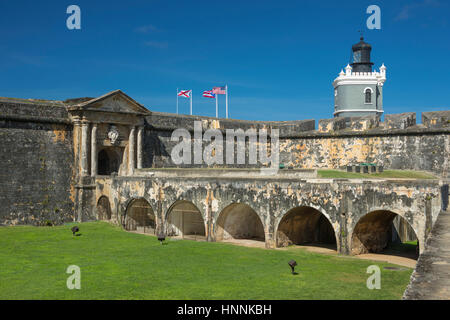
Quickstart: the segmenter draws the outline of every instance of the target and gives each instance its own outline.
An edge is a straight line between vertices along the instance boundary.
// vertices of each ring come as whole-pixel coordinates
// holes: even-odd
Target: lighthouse
[[[339,73],[338,77],[333,81],[334,93],[334,117],[356,117],[372,115],[382,116],[383,111],[383,86],[386,79],[386,68],[383,63],[378,71],[372,70],[373,64],[370,57],[372,48],[371,45],[365,42],[362,36],[359,42],[352,46],[352,63]]]

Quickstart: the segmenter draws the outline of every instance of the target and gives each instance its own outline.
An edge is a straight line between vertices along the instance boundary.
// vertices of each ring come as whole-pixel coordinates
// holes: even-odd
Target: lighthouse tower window
[[[365,103],[367,104],[371,104],[372,102],[371,100],[372,96],[372,90],[370,88],[366,88],[365,91]]]

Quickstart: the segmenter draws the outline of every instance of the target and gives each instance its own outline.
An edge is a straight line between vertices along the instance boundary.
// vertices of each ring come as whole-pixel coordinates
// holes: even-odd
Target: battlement
[[[416,124],[416,113],[411,112],[398,114],[386,114],[384,123],[379,116],[351,117],[341,117],[326,119],[320,119],[316,130],[316,119],[281,121],[261,121],[230,119],[193,115],[186,115],[158,112],[151,112],[145,117],[147,129],[161,131],[172,131],[179,128],[184,128],[193,132],[194,121],[201,121],[204,131],[210,128],[222,130],[231,129],[237,130],[260,129],[278,129],[281,137],[290,137],[329,134],[375,134],[393,132],[397,134],[418,131],[450,131],[450,110],[445,111],[434,111],[421,113],[422,124]],[[52,122],[71,123],[67,110],[73,104],[73,100],[59,101],[28,99],[0,98],[0,119],[7,119],[20,121],[43,122]]]
[[[450,111],[437,111],[433,112],[422,112],[422,124],[416,124],[416,113],[412,112],[397,114],[385,114],[385,122],[381,122],[380,117],[376,116],[355,117],[324,119],[319,120],[318,132],[326,133],[342,131],[353,132],[370,132],[371,130],[380,131],[384,131],[393,130],[397,133],[402,130],[406,132],[413,131],[414,129],[422,131],[428,129],[446,129],[450,130]]]
[[[374,72],[352,72],[349,76],[357,77],[368,76],[376,76],[381,74],[378,72],[372,71]]]
[[[438,128],[445,127],[450,128],[450,110],[446,111],[443,111],[425,112],[422,113],[422,124],[426,126],[427,127],[434,128]]]
[[[378,85],[382,86],[386,80],[386,68],[383,64],[379,69],[379,71],[365,72],[353,72],[350,65],[346,65],[345,72],[342,69],[338,76],[333,82],[334,89],[335,88],[340,85],[353,83],[356,81],[375,81]]]
[[[66,106],[62,101],[50,100],[28,99],[6,98],[0,96],[0,119],[9,119],[19,121],[39,122],[50,123],[70,123],[70,122]]]
[[[172,131],[178,128],[184,128],[193,132],[194,125],[194,121],[202,121],[202,130],[213,129],[218,129],[224,131],[227,129],[240,129],[244,130],[253,129],[278,129],[281,138],[301,137],[327,135],[350,135],[355,134],[359,135],[388,134],[396,134],[420,132],[450,131],[450,111],[422,112],[423,124],[416,124],[416,113],[412,112],[397,114],[386,114],[384,123],[381,121],[379,116],[351,117],[339,117],[327,119],[320,119],[316,129],[316,120],[312,119],[304,120],[278,121],[259,121],[228,119],[189,115],[185,115],[156,112],[152,112],[150,116],[146,116],[146,121],[149,129],[159,131]]]

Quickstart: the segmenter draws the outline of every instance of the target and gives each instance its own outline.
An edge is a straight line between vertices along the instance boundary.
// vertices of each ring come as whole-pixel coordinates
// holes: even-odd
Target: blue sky
[[[366,41],[373,45],[372,60],[377,68],[384,62],[387,67],[387,79],[384,89],[384,113],[418,112],[450,109],[449,77],[450,73],[450,3],[444,0],[390,1],[259,1],[252,0],[208,1],[133,0],[122,1],[47,1],[1,0],[0,5],[0,96],[25,98],[64,99],[78,97],[95,97],[119,88],[151,110],[166,112],[176,112],[176,88],[194,90],[194,115],[215,116],[215,104],[213,99],[203,98],[200,93],[217,85],[228,84],[230,89],[230,118],[261,120],[290,120],[332,118],[333,110],[333,80],[349,61],[351,46],[360,40],[358,30],[363,29]],[[81,30],[67,30],[66,25],[66,7],[76,3],[81,9]],[[381,7],[381,30],[369,30],[365,27],[367,18],[366,9],[371,3]],[[189,101],[180,99],[180,113],[189,113]],[[222,95],[219,100],[220,116],[225,115],[225,101]]]

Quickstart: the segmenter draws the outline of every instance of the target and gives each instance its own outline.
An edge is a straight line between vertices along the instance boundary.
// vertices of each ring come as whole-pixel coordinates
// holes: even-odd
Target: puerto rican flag
[[[213,90],[208,90],[203,92],[203,97],[211,98],[215,98],[215,93],[214,95]]]
[[[191,92],[193,90],[180,90],[180,92],[178,92],[178,96],[188,98],[190,98]]]

